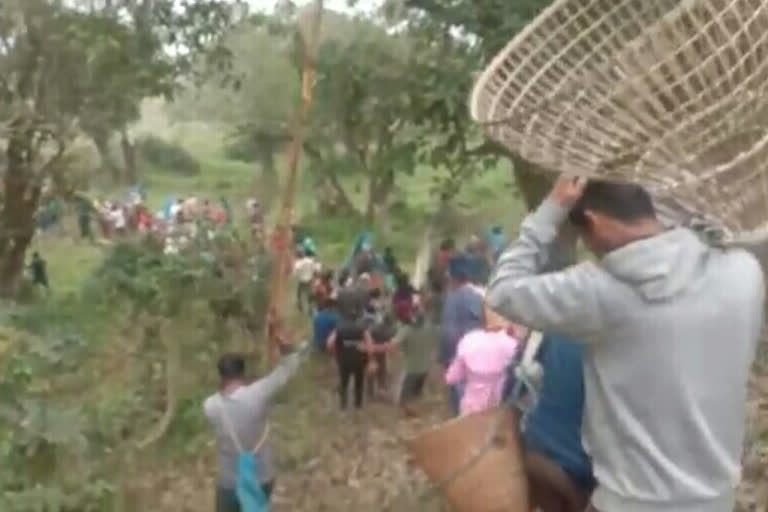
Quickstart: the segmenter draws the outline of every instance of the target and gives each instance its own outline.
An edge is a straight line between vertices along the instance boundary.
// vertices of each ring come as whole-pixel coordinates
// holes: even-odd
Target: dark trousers
[[[91,228],[91,221],[90,217],[84,216],[80,216],[78,219],[79,228],[80,230],[80,234],[82,238],[93,239],[93,234]]]
[[[347,349],[338,355],[337,359],[340,381],[340,404],[342,409],[347,408],[348,396],[348,388],[351,379],[353,381],[355,405],[356,408],[361,408],[363,403],[364,386],[364,382],[366,361],[365,354],[354,349]]]
[[[217,487],[216,492],[216,497],[215,512],[241,512],[241,508],[237,496],[235,489],[229,489]],[[262,483],[262,490],[269,501],[274,487],[274,481],[269,481],[271,482]]]
[[[425,382],[427,377],[427,373],[409,373],[405,375],[402,385],[399,401],[400,405],[405,405],[414,400],[422,395]]]

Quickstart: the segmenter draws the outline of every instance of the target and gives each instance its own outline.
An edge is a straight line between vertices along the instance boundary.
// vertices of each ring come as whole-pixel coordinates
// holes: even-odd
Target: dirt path
[[[442,511],[440,501],[428,492],[428,500],[421,496],[430,488],[421,473],[410,465],[406,451],[400,441],[441,422],[446,416],[445,403],[436,376],[430,381],[422,408],[425,414],[415,419],[404,419],[393,405],[379,401],[367,404],[362,411],[340,412],[334,388],[336,379],[332,361],[319,357],[309,363],[281,397],[273,412],[273,429],[279,468],[273,512],[423,512]],[[212,440],[205,440],[205,448],[195,462],[165,473],[153,481],[153,506],[147,504],[139,510],[191,512],[212,512],[215,464]],[[768,378],[768,374],[757,374],[751,392],[751,406],[755,439],[745,459],[744,482],[740,495],[740,512],[768,512]]]
[[[340,411],[335,390],[336,376],[331,360],[318,356],[308,363],[281,396],[273,411],[272,429],[279,474],[273,501],[273,512],[292,512],[413,511],[436,512],[442,510],[438,499],[434,497],[423,475],[409,463],[407,451],[400,441],[439,423],[446,414],[444,400],[437,381],[438,376],[430,380],[421,408],[423,414],[413,419],[405,419],[394,406],[383,399],[370,400],[361,411]],[[185,512],[209,512],[213,511],[215,464],[213,441],[207,439],[200,448],[201,454],[179,468],[168,468],[147,479],[147,485],[138,492],[146,498],[141,500],[142,510]],[[146,502],[150,495],[153,504]]]
[[[276,422],[283,424],[278,441],[281,453],[281,475],[275,499],[275,512],[302,511],[378,511],[437,510],[435,500],[418,499],[418,495],[428,488],[423,476],[409,464],[407,454],[401,440],[439,423],[446,413],[436,377],[431,381],[422,405],[423,415],[415,419],[405,419],[393,405],[382,399],[369,402],[362,411],[340,411],[335,390],[336,376],[329,361],[314,361],[305,377],[316,383],[299,382],[284,406],[276,411]],[[294,394],[308,389],[313,390],[298,397]]]

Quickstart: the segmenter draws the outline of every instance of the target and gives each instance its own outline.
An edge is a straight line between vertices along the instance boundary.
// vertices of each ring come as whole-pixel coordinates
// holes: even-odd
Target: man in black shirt
[[[47,270],[47,262],[40,256],[39,252],[35,251],[32,256],[32,260],[30,264],[30,272],[31,270],[33,284],[44,287],[49,292],[50,288]]]

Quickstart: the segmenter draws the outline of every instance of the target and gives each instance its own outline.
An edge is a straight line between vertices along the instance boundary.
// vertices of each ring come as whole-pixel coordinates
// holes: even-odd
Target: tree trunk
[[[394,171],[388,170],[384,176],[380,179],[376,189],[377,191],[375,197],[374,206],[375,218],[376,222],[380,224],[384,233],[389,233],[390,221],[389,213],[392,202],[392,195],[396,188]]]
[[[259,160],[261,169],[261,187],[264,192],[261,197],[261,201],[267,210],[272,206],[272,199],[279,195],[279,181],[275,164],[274,151],[276,149],[266,148],[261,151]]]
[[[110,178],[113,184],[119,184],[121,180],[121,172],[119,168],[112,159],[109,154],[109,136],[103,132],[91,135],[92,139],[101,159],[101,167],[103,171],[109,172]]]
[[[339,209],[339,211],[358,218],[360,217],[360,213],[351,200],[334,171],[330,169],[326,169],[323,174],[325,182],[329,185],[334,194],[333,201]]]
[[[513,172],[516,182],[525,202],[527,209],[531,210],[535,209],[546,196],[554,183],[554,175],[551,173],[547,173],[540,169],[534,164],[518,156],[511,153],[504,147],[491,141],[481,146],[479,153],[499,157],[505,157],[511,160],[513,167]]]
[[[345,213],[356,217],[360,217],[360,213],[355,207],[341,183],[334,169],[327,164],[319,150],[311,145],[305,143],[304,149],[311,164],[312,169],[319,175],[319,179],[328,189],[333,191],[334,196],[331,201],[337,208],[340,213]],[[323,193],[323,187],[318,187],[317,193]]]
[[[364,220],[367,227],[372,227],[376,216],[376,208],[377,192],[379,188],[376,174],[369,171],[368,184],[367,201]]]
[[[136,185],[139,180],[135,147],[126,130],[124,128],[121,132],[121,147],[125,164],[125,174],[129,185]]]
[[[4,179],[4,198],[0,212],[0,296],[7,298],[15,297],[18,293],[24,269],[26,251],[34,235],[35,229],[35,219],[41,192],[41,187],[31,174],[30,163],[30,156],[33,150],[31,146],[31,136],[28,132],[12,134],[7,147],[7,167]]]
[[[554,177],[543,172],[535,167],[535,165],[518,157],[512,157],[513,169],[517,184],[522,194],[528,210],[534,210],[546,196],[551,188],[554,181]]]

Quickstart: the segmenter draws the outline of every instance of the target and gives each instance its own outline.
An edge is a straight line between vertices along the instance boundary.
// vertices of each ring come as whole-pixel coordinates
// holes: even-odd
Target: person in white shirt
[[[317,262],[313,257],[302,252],[300,258],[294,263],[294,275],[297,280],[297,305],[300,312],[310,312],[311,306],[310,302],[312,283],[317,267]]]
[[[127,223],[125,214],[122,208],[118,205],[114,205],[111,210],[109,216],[115,230],[118,235],[123,235],[125,232]]]
[[[183,199],[179,199],[178,201],[171,206],[169,210],[170,218],[171,222],[178,222],[180,214],[182,213]]]

